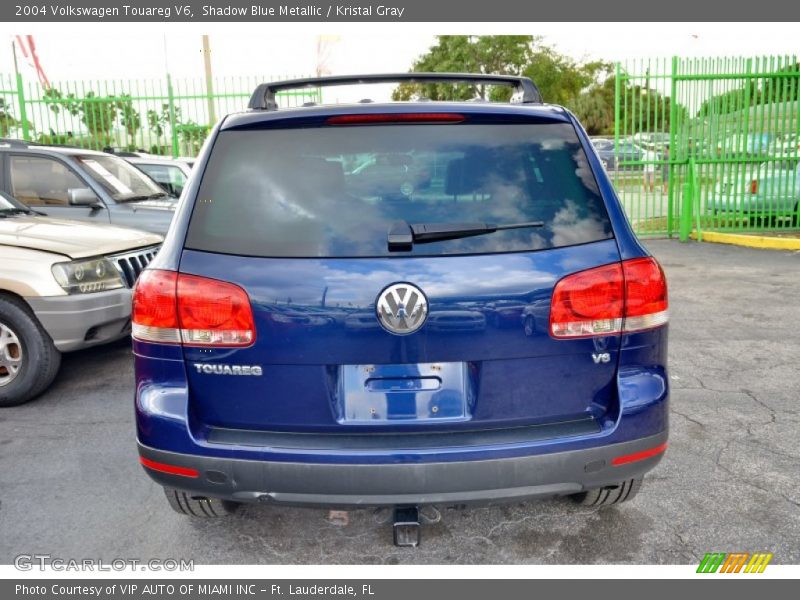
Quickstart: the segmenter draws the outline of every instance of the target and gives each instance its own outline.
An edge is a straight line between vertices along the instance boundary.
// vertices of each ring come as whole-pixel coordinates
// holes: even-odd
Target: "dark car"
[[[78,148],[40,145],[14,140],[1,140],[0,145],[0,188],[7,193],[39,213],[52,217],[118,225],[161,234],[167,233],[178,199],[168,193],[147,175],[121,158],[107,153]]]
[[[508,75],[417,74],[339,77],[262,84],[253,92],[249,111],[226,116],[210,134],[163,248],[136,284],[133,313],[138,448],[145,471],[164,488],[172,509],[191,516],[220,516],[242,503],[395,507],[396,543],[417,543],[416,510],[419,505],[481,503],[566,494],[589,506],[612,505],[632,498],[667,446],[667,286],[661,267],[636,238],[584,129],[566,108],[545,104],[531,80]],[[460,82],[514,86],[514,102],[406,102],[276,108],[275,95],[286,88],[389,81]],[[369,184],[347,176],[344,166],[366,156],[397,167],[397,156],[414,156],[414,170]],[[526,306],[540,306],[540,325],[521,331]],[[417,186],[417,173],[429,173],[428,185]]]
[[[618,148],[616,147],[613,139],[601,138],[592,138],[591,142],[594,146],[603,164],[607,170],[616,170],[620,169],[633,170],[635,169],[642,170],[642,165],[624,165],[619,163],[631,161],[643,161],[649,159],[645,150],[640,147],[630,140],[623,140]]]

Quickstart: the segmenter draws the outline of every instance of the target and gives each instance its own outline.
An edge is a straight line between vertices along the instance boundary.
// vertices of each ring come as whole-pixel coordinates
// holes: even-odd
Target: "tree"
[[[531,36],[479,36],[443,35],[437,37],[438,43],[412,64],[411,72],[457,72],[499,74],[520,74],[531,58],[532,44],[535,39]],[[433,100],[465,100],[480,99],[507,100],[511,93],[510,89],[495,86],[490,91],[483,85],[447,84],[401,84],[392,95],[395,100],[408,100],[414,97],[424,97]]]
[[[16,118],[12,113],[10,107],[4,98],[0,98],[0,137],[8,137],[10,132],[18,129],[22,127],[23,123]]]
[[[567,56],[560,54],[553,48],[538,44],[534,46],[530,64],[526,66],[522,74],[530,78],[534,81],[541,92],[545,102],[564,105],[568,105],[588,87],[596,83],[598,76],[611,68],[610,64],[603,61],[595,61],[584,63],[579,63]]]
[[[198,124],[191,120],[190,121],[176,125],[176,129],[186,148],[190,154],[197,154],[210,131],[210,126]]]
[[[176,105],[171,116],[169,104],[162,104],[161,111],[149,110],[146,115],[149,129],[160,140],[166,134],[171,123],[171,118],[174,117],[174,124],[175,132],[183,144],[185,151],[194,154],[198,152],[210,131],[210,126],[199,124],[190,119],[184,123],[180,108]],[[154,145],[150,150],[155,153],[170,152],[167,146]]]
[[[437,44],[413,63],[411,71],[483,73],[487,74],[524,75],[531,78],[536,84],[546,102],[565,103],[576,96],[586,87],[594,82],[597,76],[607,65],[602,62],[579,63],[543,43],[541,37],[529,36],[455,36],[437,36]],[[482,85],[424,84],[401,84],[392,95],[395,100],[406,100],[420,96],[435,100],[457,100],[486,99],[498,101],[507,101],[512,93],[509,87],[493,86],[489,89]]]
[[[593,86],[570,101],[568,106],[576,115],[590,135],[608,135],[614,133],[615,106],[615,92],[612,78],[610,86],[607,82]]]
[[[697,117],[703,118],[713,115],[720,115],[737,113],[753,106],[779,102],[792,102],[800,100],[800,63],[793,63],[780,68],[775,71],[778,75],[759,77],[751,79],[734,89],[713,96],[703,102],[697,112]]]
[[[755,81],[751,80],[735,89],[713,96],[708,99],[703,101],[697,113],[697,117],[706,117],[713,115],[736,113],[757,103],[760,92]]]
[[[655,89],[633,83],[629,80],[623,80],[620,85],[620,129],[626,136],[638,133],[669,132],[671,113],[671,98]],[[606,77],[588,87],[566,104],[576,115],[590,135],[612,135],[615,131],[615,116],[616,77],[611,74],[610,64],[605,66]],[[689,112],[679,103],[676,107],[677,123],[684,123]]]
[[[763,103],[781,101],[796,101],[800,100],[800,62],[796,62],[778,69],[777,72],[787,75],[775,77],[767,77],[762,80],[762,84],[760,100]]]
[[[120,95],[101,96],[90,90],[82,97],[77,97],[75,93],[65,94],[54,86],[44,91],[44,98],[48,106],[53,113],[58,114],[62,111],[74,116],[80,116],[81,121],[87,129],[92,139],[92,145],[96,147],[104,147],[111,142],[113,129],[120,111],[122,124],[130,136],[134,136],[141,126],[141,118],[138,112],[133,109],[131,96],[124,94]]]
[[[123,94],[119,99],[118,104],[121,115],[120,120],[128,135],[128,139],[134,139],[137,133],[141,128],[141,114],[133,108],[132,96]]]
[[[164,135],[171,122],[171,118],[170,105],[167,103],[163,103],[160,111],[152,110],[147,110],[147,116],[148,126],[152,132],[159,138]],[[173,114],[176,124],[180,123],[181,117],[180,107],[175,106]]]

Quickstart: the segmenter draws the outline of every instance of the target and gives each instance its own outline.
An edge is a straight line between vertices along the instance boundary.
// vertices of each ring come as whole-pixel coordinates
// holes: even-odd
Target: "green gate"
[[[779,57],[646,60],[617,64],[615,76],[615,108],[614,153],[606,163],[633,227],[640,236],[678,236],[685,241],[693,233],[702,240],[702,231],[753,231],[798,229],[800,190],[800,65],[796,56]]]

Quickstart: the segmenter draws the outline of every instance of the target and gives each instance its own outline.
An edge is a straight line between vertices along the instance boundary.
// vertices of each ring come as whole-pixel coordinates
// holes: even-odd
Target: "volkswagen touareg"
[[[138,444],[141,462],[177,512],[201,517],[223,515],[245,502],[346,507],[387,506],[396,508],[396,524],[414,523],[416,507],[569,495],[593,507],[615,504],[634,497],[645,473],[659,462],[667,445],[667,288],[662,268],[633,235],[618,198],[584,129],[566,108],[544,104],[534,83],[522,77],[450,74],[409,74],[336,77],[264,84],[256,88],[247,111],[223,118],[206,141],[162,250],[137,281],[133,308]],[[388,82],[505,85],[515,89],[510,102],[365,102],[278,109],[275,95],[289,88]]]

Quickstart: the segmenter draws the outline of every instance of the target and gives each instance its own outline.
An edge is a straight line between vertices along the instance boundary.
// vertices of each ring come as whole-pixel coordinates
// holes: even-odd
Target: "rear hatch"
[[[544,425],[575,433],[596,431],[614,409],[618,335],[558,340],[549,334],[550,302],[556,282],[570,274],[620,260],[602,198],[574,128],[560,113],[504,117],[474,113],[467,115],[401,115],[382,119],[320,119],[233,127],[220,131],[204,173],[180,264],[181,273],[233,282],[249,295],[255,327],[255,342],[244,348],[184,347],[194,423],[221,431],[253,430],[298,432],[421,431],[493,429]],[[407,233],[412,225],[420,230],[465,229],[460,224],[520,225],[515,228],[434,241],[418,239],[409,247],[389,246],[389,231]],[[422,301],[427,300],[427,315],[419,313]],[[393,322],[405,331],[390,331]]]

